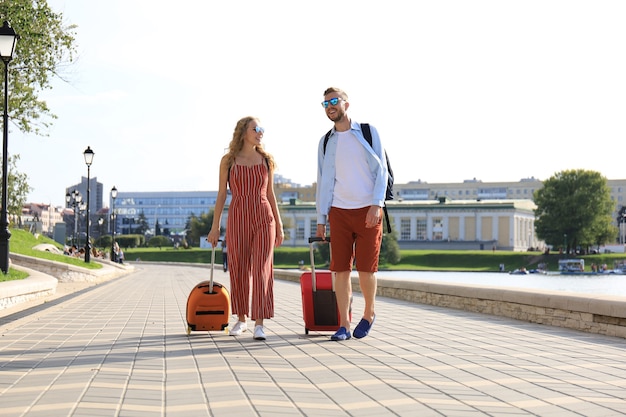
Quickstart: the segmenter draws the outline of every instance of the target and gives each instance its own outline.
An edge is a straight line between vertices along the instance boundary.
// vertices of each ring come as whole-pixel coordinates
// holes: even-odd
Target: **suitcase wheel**
[[[305,328],[305,334],[308,335],[309,333],[309,329],[307,328]]]

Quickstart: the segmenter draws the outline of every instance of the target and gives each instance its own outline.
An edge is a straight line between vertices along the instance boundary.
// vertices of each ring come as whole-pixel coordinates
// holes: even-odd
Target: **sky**
[[[114,185],[120,192],[157,191],[217,191],[219,163],[240,117],[257,116],[265,129],[264,146],[277,159],[277,173],[300,185],[315,183],[318,140],[332,127],[320,104],[327,86],[341,87],[350,97],[349,115],[354,121],[371,123],[378,129],[391,161],[397,184],[420,180],[430,183],[461,182],[473,178],[486,182],[513,181],[533,177],[544,181],[562,170],[581,169],[597,171],[609,179],[626,179],[622,155],[626,130],[626,1],[503,1],[303,0],[227,1],[181,0],[176,2],[160,0],[48,0],[49,7],[63,15],[64,24],[76,24],[77,57],[41,96],[57,116],[46,137],[22,134],[13,125],[9,138],[9,154],[20,154],[17,170],[26,174],[32,188],[27,201],[63,206],[65,189],[88,175],[82,153],[89,145],[95,154],[89,174],[104,185],[104,205],[109,206],[109,191]]]

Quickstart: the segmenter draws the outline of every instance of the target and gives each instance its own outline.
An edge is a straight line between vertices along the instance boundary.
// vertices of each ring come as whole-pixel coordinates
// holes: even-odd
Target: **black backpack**
[[[394,178],[393,173],[387,153],[384,150],[388,173],[388,177],[385,197],[385,201],[393,200],[393,190]],[[362,123],[361,128],[363,132],[364,137],[371,147],[372,145],[372,137],[370,127],[370,125],[366,123]],[[391,227],[388,214],[386,205],[384,205],[383,210],[385,215],[385,219],[387,223],[387,229],[388,233],[391,233]],[[326,133],[324,140],[323,147],[323,151],[325,155],[327,143],[332,132],[332,129]]]

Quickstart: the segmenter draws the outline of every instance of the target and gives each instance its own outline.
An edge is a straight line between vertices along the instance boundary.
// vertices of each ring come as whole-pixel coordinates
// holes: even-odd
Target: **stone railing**
[[[579,330],[586,332],[626,338],[626,297],[601,296],[597,295],[584,295],[557,292],[497,287],[484,287],[476,285],[418,281],[407,281],[378,277],[378,295],[418,303],[506,317],[524,321]],[[275,270],[275,278],[299,282],[300,272],[293,271]],[[352,277],[353,290],[359,291],[358,278]]]
[[[13,265],[13,268],[28,272],[29,275],[26,279],[0,282],[0,310],[5,309],[24,302],[54,294],[56,291],[58,280],[55,278],[37,271],[15,265]]]
[[[38,271],[56,278],[60,282],[98,282],[113,278],[123,273],[128,272],[128,268],[134,268],[128,264],[119,264],[108,261],[100,261],[94,258],[91,262],[98,262],[102,264],[102,268],[96,269],[88,269],[65,263],[54,261],[23,255],[11,253],[10,258],[13,264]]]
[[[59,282],[80,282],[99,283],[134,271],[134,266],[127,264],[122,265],[106,261],[93,260],[93,262],[101,262],[103,268],[95,269],[83,268],[60,262],[12,253],[10,255],[11,267],[28,272],[29,276],[25,279],[12,281],[0,282],[0,310],[28,301],[54,294]]]

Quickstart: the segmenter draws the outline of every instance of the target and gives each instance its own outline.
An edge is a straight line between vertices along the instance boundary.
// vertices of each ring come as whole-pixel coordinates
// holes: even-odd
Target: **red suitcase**
[[[316,271],[314,262],[313,243],[321,241],[323,239],[316,237],[309,238],[311,268],[310,272],[305,272],[301,275],[300,280],[302,299],[303,317],[305,325],[305,334],[309,334],[309,330],[318,331],[335,331],[339,329],[339,314],[334,287],[334,274],[330,271]],[[326,241],[331,241],[327,237]]]
[[[187,318],[187,334],[189,335],[191,331],[206,331],[223,330],[228,327],[231,310],[230,296],[228,291],[222,284],[213,282],[213,277],[215,261],[215,248],[212,248],[211,263],[210,280],[198,283],[191,291],[188,297],[186,310]]]

